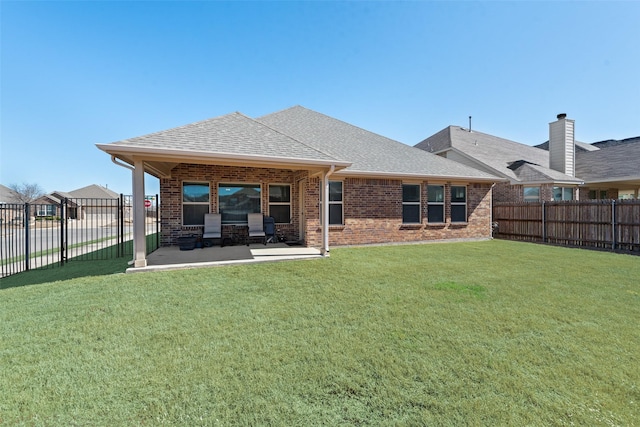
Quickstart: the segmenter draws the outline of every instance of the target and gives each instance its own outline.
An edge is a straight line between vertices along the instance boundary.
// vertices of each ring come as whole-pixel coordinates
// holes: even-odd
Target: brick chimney
[[[557,121],[549,123],[549,167],[554,170],[558,171],[570,176],[575,176],[575,155],[574,120],[567,119],[565,114],[557,114]]]

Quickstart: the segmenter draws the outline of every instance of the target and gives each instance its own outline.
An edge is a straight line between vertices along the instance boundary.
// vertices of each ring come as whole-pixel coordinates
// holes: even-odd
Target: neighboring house
[[[17,204],[21,204],[19,194],[7,187],[0,184],[0,226],[3,225],[15,223],[22,223],[23,211],[19,211]]]
[[[60,211],[60,205],[65,198],[69,198],[72,196],[68,193],[59,191],[55,191],[45,195],[33,201],[31,211],[31,217],[58,217],[62,215]],[[71,202],[69,205],[66,217],[68,218],[75,219],[77,215],[78,207],[77,203]]]
[[[97,146],[112,156],[112,160],[132,170],[134,181],[134,267],[147,265],[144,250],[144,230],[135,226],[143,216],[144,171],[160,178],[162,245],[174,245],[180,236],[202,232],[205,212],[221,213],[224,229],[246,224],[246,213],[258,212],[275,217],[279,232],[308,246],[320,247],[326,255],[330,245],[341,245],[419,241],[460,238],[486,238],[491,236],[491,190],[496,176],[442,158],[305,108],[297,106],[255,119],[235,113],[143,136]]]
[[[6,204],[10,204],[21,203],[20,200],[19,194],[13,190],[1,184],[0,185],[0,205]]]
[[[489,173],[506,178],[509,182],[497,183],[493,193],[493,200],[497,202],[555,200],[568,200],[594,198],[618,198],[623,191],[629,191],[637,197],[640,179],[639,155],[640,144],[635,137],[624,143],[617,141],[605,141],[594,144],[585,144],[574,139],[575,122],[561,113],[555,122],[549,124],[550,141],[535,147],[455,126],[450,126],[417,144],[416,147]]]
[[[88,220],[94,223],[109,223],[117,220],[117,209],[120,198],[119,194],[103,186],[94,184],[74,190],[68,193],[75,203],[81,206],[81,210],[76,217],[76,219]]]
[[[82,188],[67,192],[57,191],[44,195],[33,202],[32,216],[39,217],[44,217],[61,216],[60,207],[64,200],[67,200],[67,209],[66,218],[77,220],[88,220],[96,224],[104,223],[105,225],[117,219],[118,212],[117,209],[120,196],[108,188],[93,184]]]
[[[580,199],[640,199],[640,136],[619,141],[613,140],[604,141],[591,144],[596,149],[589,151],[576,151],[576,175],[585,181],[584,187],[580,189]]]

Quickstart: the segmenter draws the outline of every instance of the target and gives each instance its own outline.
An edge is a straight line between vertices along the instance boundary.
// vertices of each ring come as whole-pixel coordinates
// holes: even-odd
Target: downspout
[[[328,201],[329,197],[329,178],[335,170],[335,165],[332,165],[325,175],[324,173],[323,179],[322,198],[323,202],[322,207],[323,211],[322,238],[322,247],[321,252],[323,256],[329,256],[329,205]]]
[[[491,190],[490,188],[491,193],[490,204],[490,236],[492,240],[493,238],[494,227],[493,218],[493,190],[496,185],[496,183],[492,183]]]
[[[130,170],[132,173],[132,190],[135,184],[135,180],[134,176],[135,168],[125,163],[120,162],[113,154],[111,157],[112,162],[117,165]],[[133,256],[135,257],[135,252],[136,254],[135,248],[136,242],[134,238],[133,240]],[[134,264],[135,260],[135,258],[131,258],[133,259],[129,261],[128,260],[128,265],[130,265]]]

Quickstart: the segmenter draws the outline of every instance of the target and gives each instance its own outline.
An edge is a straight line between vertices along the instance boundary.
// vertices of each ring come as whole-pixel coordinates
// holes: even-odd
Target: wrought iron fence
[[[132,196],[121,195],[115,199],[77,198],[65,198],[57,204],[0,204],[0,277],[4,277],[24,271],[39,268],[51,268],[62,265],[70,261],[109,259],[133,254],[132,246],[133,226]],[[148,253],[159,247],[159,199],[156,195],[146,197],[145,201],[146,219],[145,223],[146,233],[153,244],[147,246]]]

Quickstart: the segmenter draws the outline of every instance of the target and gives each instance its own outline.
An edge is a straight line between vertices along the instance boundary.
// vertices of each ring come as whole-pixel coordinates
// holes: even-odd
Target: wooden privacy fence
[[[498,238],[550,243],[562,245],[605,249],[617,251],[640,252],[640,200],[589,200],[587,201],[565,201],[533,203],[529,202],[509,203],[495,203],[493,207],[494,236]]]

